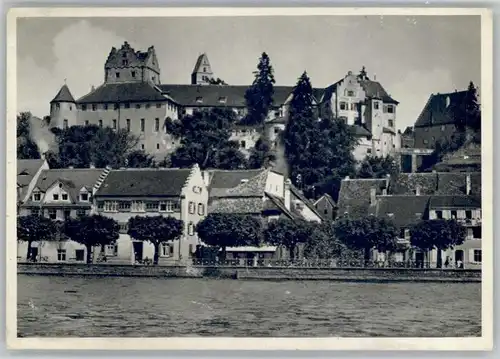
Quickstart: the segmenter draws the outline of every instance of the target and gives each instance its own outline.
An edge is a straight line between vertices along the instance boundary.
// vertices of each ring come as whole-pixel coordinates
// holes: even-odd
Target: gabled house
[[[333,221],[335,219],[337,210],[337,205],[333,199],[329,194],[325,193],[319,198],[314,202],[314,206],[316,209],[321,215],[325,220]]]
[[[43,170],[49,169],[49,166],[46,160],[42,159],[22,159],[17,161],[17,200],[19,205],[26,201],[27,198],[33,189],[39,177]]]
[[[198,165],[191,168],[183,169],[153,169],[149,168],[139,169],[134,168],[114,170],[110,172],[94,197],[96,212],[104,216],[112,218],[120,224],[121,230],[120,236],[116,244],[105,248],[106,261],[113,263],[134,263],[141,262],[146,258],[153,259],[155,249],[151,243],[138,241],[128,235],[128,221],[131,217],[140,216],[170,216],[184,221],[184,233],[181,239],[161,245],[159,264],[178,263],[179,260],[186,260],[194,255],[197,246],[201,244],[196,232],[196,224],[206,216],[208,197],[208,192]]]
[[[32,214],[44,216],[58,222],[84,215],[89,215],[92,211],[92,197],[108,173],[110,169],[71,169],[43,169],[37,179],[31,190],[20,205],[19,216]],[[30,256],[32,260],[48,262],[83,262],[86,257],[86,250],[83,245],[70,240],[62,240],[59,236],[52,241],[42,242],[36,242],[32,244]],[[18,260],[24,260],[24,254],[27,250],[27,243],[18,242]]]

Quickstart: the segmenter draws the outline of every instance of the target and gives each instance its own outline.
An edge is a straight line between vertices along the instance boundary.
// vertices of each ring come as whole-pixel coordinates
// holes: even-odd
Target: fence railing
[[[330,259],[326,260],[314,259],[288,260],[250,259],[231,259],[222,261],[214,259],[193,259],[192,265],[197,266],[233,267],[239,266],[248,267],[275,267],[318,268],[436,268],[436,262],[416,261],[368,261],[357,259]],[[444,266],[443,264],[442,269],[450,269],[459,268],[459,266],[452,265]]]

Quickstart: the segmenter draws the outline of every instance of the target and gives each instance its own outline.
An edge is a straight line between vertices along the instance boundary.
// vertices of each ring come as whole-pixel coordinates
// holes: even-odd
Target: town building
[[[332,197],[328,194],[324,194],[314,202],[314,205],[317,210],[322,216],[325,220],[329,220],[332,221],[334,220],[336,216],[337,206],[335,202]]]
[[[110,169],[98,169],[94,168],[80,169],[67,168],[69,169],[42,169],[34,185],[20,205],[18,215],[22,216],[31,215],[38,215],[46,217],[58,222],[62,222],[70,218],[88,215],[92,212],[93,196],[108,174]],[[87,256],[85,246],[70,240],[61,240],[61,238],[55,238],[51,241],[32,243],[31,258],[41,261],[50,262],[83,262]],[[18,252],[21,256],[27,251],[27,243],[18,242]]]
[[[287,218],[293,220],[303,220],[321,223],[323,218],[311,202],[287,179],[281,174],[269,169],[258,169],[256,170],[243,170],[231,171],[217,170],[205,171],[204,177],[210,193],[209,204],[209,213],[229,213],[255,216],[262,219],[265,224],[280,218]],[[278,259],[287,258],[288,254],[285,248],[265,246],[265,251],[259,247],[234,248],[229,251],[227,259],[240,258],[244,255],[246,259],[252,259],[256,257],[260,259]]]
[[[150,243],[136,240],[128,235],[128,222],[130,218],[137,216],[169,216],[184,221],[184,232],[181,239],[162,244],[159,260],[159,264],[178,263],[179,260],[187,260],[192,257],[196,250],[197,246],[202,244],[197,236],[196,225],[207,215],[208,192],[198,165],[194,165],[191,169],[166,169],[162,168],[154,169],[124,169],[112,170],[108,175],[94,197],[96,213],[113,219],[120,224],[120,234],[116,244],[105,247],[105,254],[107,262],[129,264],[140,263],[147,259],[152,260],[154,255],[154,246]]]
[[[342,181],[338,200],[339,216],[347,216],[351,218],[359,218],[371,215],[387,218],[393,221],[400,231],[399,244],[406,244],[408,248],[393,254],[395,261],[429,262],[431,266],[435,266],[437,259],[437,251],[433,250],[428,255],[417,248],[409,248],[410,238],[410,228],[420,220],[441,218],[448,219],[455,218],[467,228],[467,239],[463,244],[442,252],[443,263],[449,258],[450,265],[462,262],[465,268],[480,268],[481,264],[481,173],[476,172],[466,173],[433,173],[403,173],[394,178],[388,177],[384,179],[351,179],[347,178]],[[377,258],[378,254],[374,249],[372,257]]]
[[[453,137],[458,134],[458,119],[456,115],[457,109],[464,101],[467,91],[455,91],[455,92],[440,94],[431,94],[427,102],[421,112],[414,125],[414,147],[418,148],[435,149],[437,141],[451,141]]]
[[[24,203],[29,195],[33,189],[39,177],[43,170],[50,169],[47,161],[43,159],[17,159],[17,199],[18,205]]]
[[[171,153],[180,143],[166,131],[165,120],[177,120],[198,110],[221,107],[232,109],[240,118],[246,115],[245,92],[249,86],[213,85],[214,72],[206,54],[199,55],[189,84],[162,84],[160,80],[161,73],[154,46],[149,47],[146,52],[136,51],[126,42],[118,49],[113,47],[106,60],[103,83],[78,99],[74,98],[66,84],[59,91],[50,104],[51,126],[61,128],[76,125],[95,125],[127,130],[140,137],[139,148],[160,158]],[[367,155],[384,156],[393,152],[398,145],[396,130],[396,108],[398,104],[386,91],[379,82],[369,79],[364,70],[358,76],[349,71],[346,77],[325,89],[313,88],[313,102],[321,116],[333,115],[343,119],[351,126],[360,143],[355,152],[356,159],[361,160]],[[271,142],[276,145],[277,134],[285,128],[293,86],[275,86],[272,108],[266,121],[266,130],[271,136]],[[243,152],[247,155],[259,137],[253,128],[235,127],[231,139],[238,141]]]

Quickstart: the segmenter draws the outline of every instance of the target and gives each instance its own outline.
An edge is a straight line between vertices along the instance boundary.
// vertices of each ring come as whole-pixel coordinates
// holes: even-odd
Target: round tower
[[[77,124],[77,110],[76,103],[67,85],[65,83],[54,98],[50,103],[50,128],[56,127],[62,129],[67,128],[73,126]]]

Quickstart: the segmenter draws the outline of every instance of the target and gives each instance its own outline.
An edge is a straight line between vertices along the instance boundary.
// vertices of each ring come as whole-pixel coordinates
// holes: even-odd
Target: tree
[[[226,257],[226,247],[253,246],[259,246],[261,241],[262,231],[262,221],[255,217],[248,215],[244,215],[225,213],[211,213],[197,224],[197,232],[200,239],[207,245],[216,247],[221,249],[220,259],[224,261]]]
[[[332,223],[325,222],[314,227],[311,234],[307,240],[304,247],[304,254],[306,258],[317,259],[330,259],[338,257],[344,252],[346,248],[344,244],[340,242],[334,233]]]
[[[171,163],[173,167],[178,167],[183,168],[190,167],[195,163],[199,164],[200,168],[237,169],[246,167],[246,160],[243,154],[239,150],[239,144],[234,141],[230,141],[231,130],[236,121],[236,115],[232,110],[228,109],[214,108],[215,109],[198,111],[191,115],[184,117],[182,121],[175,123],[171,121],[167,121],[165,125],[167,130],[176,138],[181,138],[181,145],[171,156]]]
[[[38,146],[34,141],[31,134],[31,127],[30,120],[32,116],[30,112],[21,112],[17,117],[17,159],[40,159],[41,157]]]
[[[78,168],[87,168],[92,164],[99,168],[110,166],[113,168],[125,167],[128,155],[135,150],[139,142],[139,138],[124,129],[114,130],[108,127],[100,127],[93,125],[86,126],[72,126],[66,129],[53,131],[55,133],[58,150],[55,154],[49,151],[47,158],[51,168],[65,168],[71,166]]]
[[[442,251],[461,244],[465,241],[466,235],[466,229],[455,220],[436,219],[438,220],[423,220],[414,225],[410,230],[410,244],[426,252],[437,248],[437,268],[442,268]]]
[[[295,258],[297,245],[306,243],[313,232],[313,226],[308,222],[301,220],[291,220],[287,218],[280,218],[280,219],[270,222],[264,233],[265,242],[277,246],[283,246],[288,249],[292,262]]]
[[[126,160],[126,164],[128,168],[145,168],[154,167],[155,165],[154,157],[151,155],[142,150],[134,150],[128,154]]]
[[[399,169],[395,161],[391,156],[381,157],[371,156],[367,156],[361,163],[357,173],[357,178],[383,178],[388,175],[393,176],[399,174]]]
[[[370,261],[370,253],[373,248],[380,252],[385,253],[396,249],[398,232],[397,228],[393,222],[388,219],[376,217],[371,216],[362,217],[358,219],[350,219],[346,217],[340,219],[335,223],[334,228],[335,235],[350,249],[359,250],[363,250],[364,254],[365,264]]]
[[[248,162],[248,168],[253,169],[263,168],[267,168],[272,162],[276,160],[276,156],[267,138],[262,135],[257,141],[254,147],[250,152],[250,156]]]
[[[319,119],[313,100],[312,87],[307,75],[305,72],[300,78],[292,93],[292,99],[290,103],[289,119],[283,135],[285,153],[292,181],[298,187],[309,197],[313,197],[315,193],[329,193],[336,201],[340,186],[341,178],[355,175],[355,160],[353,156],[353,151],[357,141],[348,125],[331,115],[326,115]]]
[[[92,264],[92,249],[96,246],[102,246],[114,244],[119,237],[119,233],[120,227],[114,219],[98,215],[91,215],[77,218],[71,218],[65,221],[64,229],[65,235],[72,240],[85,246],[87,254],[86,259],[87,264]]]
[[[215,79],[211,78],[212,79],[209,79],[208,83],[211,85],[227,85],[227,83],[223,80],[219,78]]]
[[[246,91],[245,96],[248,112],[248,114],[245,119],[245,124],[256,125],[263,124],[273,103],[274,87],[275,82],[274,75],[274,71],[268,56],[264,51],[259,59],[256,72],[254,72],[255,78],[251,86]]]
[[[38,242],[54,240],[57,235],[57,227],[54,221],[46,217],[35,215],[31,215],[27,216],[18,216],[17,221],[17,241],[26,241],[28,245],[26,257],[27,261],[36,258],[32,258],[31,247],[33,242],[37,241]]]
[[[128,226],[128,234],[133,238],[142,241],[147,241],[154,245],[154,257],[153,262],[156,266],[158,263],[160,251],[160,246],[162,243],[171,242],[182,237],[184,224],[182,220],[179,220],[172,217],[156,216],[136,216],[129,219]]]
[[[472,81],[471,81],[463,99],[458,105],[455,114],[457,118],[457,125],[460,130],[464,131],[468,128],[478,131],[481,129],[481,111],[480,106],[478,102],[477,95],[477,90],[475,86]]]

